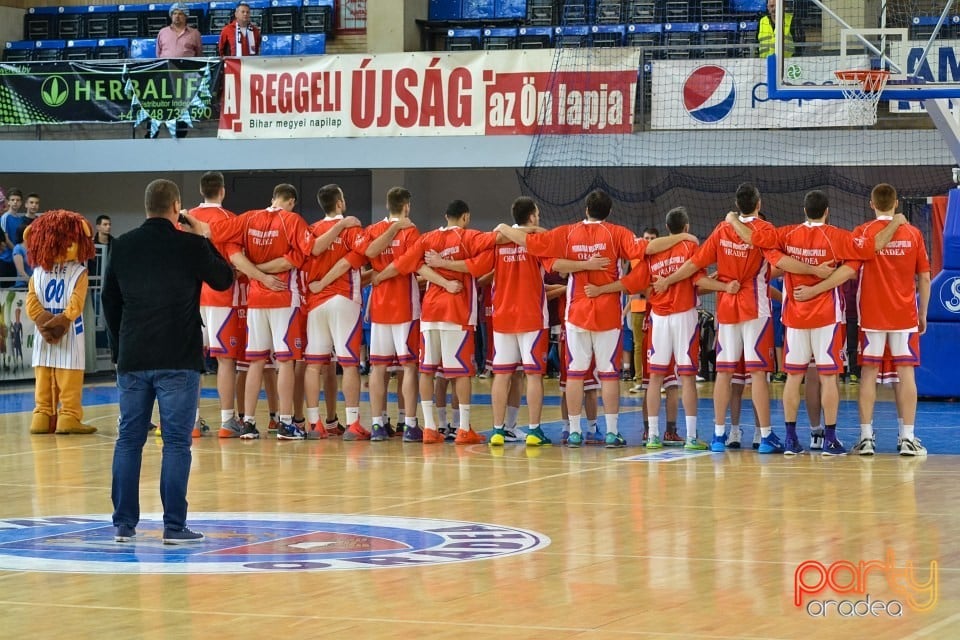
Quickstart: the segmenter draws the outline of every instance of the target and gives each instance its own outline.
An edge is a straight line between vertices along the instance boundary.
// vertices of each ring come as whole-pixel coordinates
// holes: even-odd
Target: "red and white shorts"
[[[785,327],[784,356],[784,370],[790,374],[802,374],[806,372],[812,358],[816,364],[818,372],[823,375],[836,375],[843,372],[846,358],[846,332],[845,325],[837,323],[812,329],[800,329]]]
[[[247,336],[246,359],[250,361],[263,360],[269,357],[272,352],[277,361],[281,362],[299,359],[302,355],[303,344],[302,329],[302,322],[299,309],[294,307],[283,308],[247,308]]]
[[[718,372],[734,372],[739,361],[743,358],[746,372],[765,371],[772,371],[774,363],[774,346],[772,322],[770,318],[759,318],[732,324],[719,324],[717,340],[717,362],[716,367]]]
[[[492,368],[495,374],[513,374],[522,363],[524,373],[542,375],[546,372],[546,359],[549,342],[548,329],[542,330],[519,333],[507,333],[493,332],[492,336],[493,348]]]
[[[435,374],[441,369],[445,378],[450,379],[474,375],[476,370],[475,359],[475,328],[444,322],[421,322],[420,349],[420,373]]]
[[[622,334],[622,329],[618,328],[604,331],[591,331],[566,322],[566,329],[568,378],[584,379],[591,365],[591,360],[595,364],[598,375],[601,380],[609,379],[616,380],[620,378],[620,370]]]
[[[242,308],[207,306],[201,306],[200,310],[203,323],[203,334],[204,346],[209,349],[209,353],[212,357],[237,359],[245,357],[247,337],[246,316],[246,309]]]
[[[370,362],[375,365],[409,364],[417,361],[420,338],[420,320],[415,320],[408,322],[391,324],[377,323],[371,323],[370,336]]]
[[[859,334],[860,338],[860,365],[875,366],[881,366],[885,353],[891,357],[894,366],[919,366],[920,362],[919,351],[919,331],[874,331],[861,329]]]
[[[345,367],[355,367],[359,365],[362,338],[361,305],[343,296],[335,295],[309,311],[307,318],[307,341],[304,359],[310,364],[329,364],[334,353],[339,364]]]
[[[648,356],[649,369],[654,373],[667,374],[675,372],[680,375],[696,375],[699,363],[699,341],[698,320],[696,308],[684,312],[662,316],[651,312],[651,329],[647,333],[650,337]]]

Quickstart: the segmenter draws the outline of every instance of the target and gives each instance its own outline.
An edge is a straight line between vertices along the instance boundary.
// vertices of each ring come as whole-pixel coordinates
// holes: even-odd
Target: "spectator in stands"
[[[13,261],[13,248],[15,243],[16,233],[20,226],[22,217],[19,212],[23,196],[21,191],[15,187],[8,190],[6,202],[7,210],[0,218],[0,229],[3,233],[2,247],[0,245],[0,287],[10,287],[13,283],[13,279],[17,274]]]
[[[765,58],[775,53],[776,0],[767,0],[767,14],[762,16],[759,21],[757,38],[759,45],[759,58]],[[800,54],[796,47],[796,43],[803,43],[806,39],[800,21],[794,19],[794,15],[790,12],[785,12],[783,18],[784,27],[787,33],[784,39],[784,56],[788,58]]]
[[[261,30],[250,22],[250,8],[248,3],[242,0],[238,4],[235,11],[235,19],[222,29],[218,45],[218,52],[221,57],[234,56],[255,56],[260,54],[261,48]]]
[[[157,37],[156,54],[157,58],[181,58],[200,57],[202,49],[200,32],[186,24],[189,11],[186,5],[180,1],[172,5],[169,10],[171,21],[170,25],[160,30]]]
[[[97,251],[94,259],[87,264],[89,275],[92,278],[101,278],[103,274],[109,255],[114,238],[111,234],[111,218],[106,215],[99,215],[96,219],[93,241]]]
[[[13,287],[20,289],[26,289],[28,281],[32,273],[33,269],[28,260],[27,255],[27,251],[24,242],[24,233],[27,225],[23,225],[17,230],[16,243],[12,251],[17,280]]]

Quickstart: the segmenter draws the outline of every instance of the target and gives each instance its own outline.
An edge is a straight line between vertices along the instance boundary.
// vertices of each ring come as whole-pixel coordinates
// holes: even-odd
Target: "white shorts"
[[[674,371],[671,366],[674,362],[676,371],[679,375],[696,375],[698,370],[699,348],[698,316],[695,308],[684,312],[662,316],[651,312],[651,339],[648,360],[650,369],[653,373],[666,374]]]
[[[812,358],[820,374],[833,375],[840,374],[844,370],[846,338],[845,324],[832,324],[812,329],[797,329],[785,326],[784,357],[784,370],[789,374],[802,374],[806,372]]]
[[[361,305],[343,296],[335,295],[308,312],[307,320],[307,343],[304,358],[309,364],[328,364],[331,360],[331,356],[335,353],[341,366],[358,366],[362,335],[361,312]]]
[[[522,364],[524,373],[543,375],[546,371],[546,359],[549,337],[546,328],[536,331],[517,333],[507,333],[493,332],[493,356],[492,369],[495,374],[503,374],[512,373],[517,370],[518,365]]]
[[[743,358],[746,372],[773,370],[773,336],[771,318],[759,318],[733,324],[719,324],[717,339],[717,363],[716,367],[718,372],[734,372],[741,358]]]
[[[402,365],[417,362],[419,342],[419,320],[409,322],[393,324],[371,323],[369,352],[370,356],[370,362],[375,365],[389,365],[397,361]]]
[[[427,374],[436,374],[441,368],[445,378],[450,379],[475,375],[475,330],[451,323],[439,323],[433,322],[430,328],[421,330],[420,371]]]
[[[576,326],[568,322],[566,326],[566,336],[568,359],[567,377],[573,379],[583,379],[590,367],[591,359],[594,360],[598,376],[602,380],[619,379],[620,374],[621,346],[622,332],[620,328],[603,331],[591,331]]]
[[[876,331],[860,329],[860,355],[862,364],[869,366],[880,366],[883,362],[885,354],[889,356],[895,366],[919,366],[919,333],[915,331]],[[885,351],[888,346],[890,351]]]
[[[292,307],[283,308],[247,308],[247,326],[248,334],[246,352],[246,360],[262,360],[268,358],[272,352],[278,361],[294,359],[299,356],[300,347],[296,344],[297,338],[297,330],[296,317],[299,309]]]

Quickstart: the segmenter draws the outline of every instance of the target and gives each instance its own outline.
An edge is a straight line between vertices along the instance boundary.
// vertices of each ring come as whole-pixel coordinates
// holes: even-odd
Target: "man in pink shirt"
[[[170,25],[160,30],[157,37],[156,48],[156,58],[188,58],[201,56],[201,36],[199,31],[187,25],[188,9],[184,3],[179,2],[172,5],[169,10],[171,21]]]

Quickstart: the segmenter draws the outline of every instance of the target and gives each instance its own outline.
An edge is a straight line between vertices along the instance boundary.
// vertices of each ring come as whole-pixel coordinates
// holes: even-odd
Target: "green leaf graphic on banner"
[[[69,97],[69,90],[66,81],[60,76],[55,75],[48,78],[43,84],[41,90],[41,97],[46,105],[52,107],[58,107],[64,104]]]

